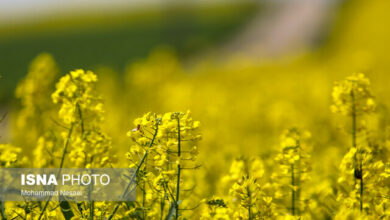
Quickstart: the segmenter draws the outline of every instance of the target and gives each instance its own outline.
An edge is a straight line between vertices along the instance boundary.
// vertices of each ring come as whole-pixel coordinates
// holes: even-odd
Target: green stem
[[[76,103],[76,107],[80,118],[80,122],[81,130],[82,135],[84,135],[84,130],[85,132],[84,125],[83,116],[80,105],[78,104],[80,103]]]
[[[94,218],[94,201],[91,201],[89,205],[90,205],[89,209],[90,207],[90,220],[93,220]]]
[[[160,220],[161,220],[163,219],[164,211],[165,204],[164,199],[165,201],[165,195],[163,196],[161,196],[160,207],[160,211],[161,215],[160,216]]]
[[[291,181],[292,189],[291,194],[292,192],[291,199],[291,203],[292,215],[295,216],[295,188],[294,190],[295,185],[294,170],[294,164],[291,164]]]
[[[59,170],[57,174],[57,180],[59,176],[63,167],[64,162],[66,153],[70,142],[72,132],[73,132],[74,123],[71,123],[65,143],[62,154]],[[51,195],[48,200],[46,202],[38,218],[38,220],[40,220],[42,217],[44,213],[47,208],[48,204],[51,199]]]
[[[297,190],[296,194],[297,208],[297,213],[300,217],[301,214],[300,207],[300,199],[301,189],[300,185],[301,177],[301,169],[300,171],[301,165],[301,149],[300,142],[298,139],[297,143],[297,147],[299,154],[299,158],[297,166],[297,175],[295,183],[296,181]]]
[[[85,127],[83,117],[82,111],[80,106],[79,103],[76,103],[76,107],[80,118],[80,122],[81,132],[82,139],[84,139]],[[89,204],[90,215],[89,218],[91,220],[93,220],[94,216],[94,201],[90,201]],[[91,193],[93,189],[93,185],[91,185],[89,190],[88,195],[89,201],[90,199]],[[91,157],[91,163],[93,162]],[[87,155],[86,157],[86,162],[87,160]]]
[[[357,153],[356,134],[356,119],[357,121],[356,109],[355,96],[353,91],[351,91],[352,106],[352,110],[351,115],[352,113],[352,147],[356,150],[354,156],[353,162],[354,170],[354,175],[356,175],[357,169]],[[354,176],[355,185],[354,186],[356,185],[356,177]]]
[[[361,180],[360,178],[360,210],[362,213],[363,209],[363,194],[364,190],[363,177],[363,173],[362,162],[360,162]]]
[[[156,122],[156,128],[151,141],[148,148],[145,152],[142,158],[129,182],[126,187],[122,195],[122,198],[125,198],[130,188],[136,177],[136,176],[144,162],[148,154],[149,150],[152,146],[153,145],[156,138],[158,132],[158,128],[159,122]],[[119,208],[121,202],[118,202],[110,216],[109,215],[108,220],[110,220],[112,219]],[[132,188],[131,191],[133,190]]]
[[[248,214],[248,219],[251,220],[252,220],[252,211],[251,207],[252,205],[251,192],[249,186],[247,186],[247,195],[249,199]]]
[[[175,219],[177,220],[179,216],[179,204],[180,186],[181,166],[180,164],[181,150],[181,143],[180,120],[178,116],[177,120],[178,132],[178,152],[177,156],[178,156],[179,163],[177,166],[177,176],[176,193],[175,210]]]
[[[146,181],[143,181],[143,186],[142,201],[142,214],[143,218],[141,219],[145,219],[145,214],[146,198]],[[143,171],[144,175],[146,174],[146,166],[145,164]],[[145,161],[147,161],[147,155],[145,158]]]

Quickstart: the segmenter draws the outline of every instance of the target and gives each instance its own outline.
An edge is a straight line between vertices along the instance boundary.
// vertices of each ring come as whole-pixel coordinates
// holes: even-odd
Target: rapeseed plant
[[[54,81],[56,78],[59,71],[56,63],[51,55],[46,53],[42,53],[35,58],[31,64],[28,72],[25,78],[18,85],[15,92],[15,96],[20,99],[22,108],[19,112],[15,121],[14,129],[18,131],[14,133],[17,144],[23,147],[28,146],[32,143],[36,143],[40,136],[49,132],[52,121],[50,117],[48,117],[52,111],[53,105],[51,104],[50,97],[51,92],[54,86]]]
[[[307,181],[310,180],[310,176],[309,172],[311,169],[310,156],[309,152],[311,151],[310,147],[307,142],[311,135],[309,132],[301,130],[297,128],[292,128],[285,131],[281,137],[280,150],[279,154],[276,156],[275,161],[279,163],[278,169],[272,176],[273,182],[275,182],[276,191],[275,192],[275,198],[279,199],[282,205],[287,208],[292,216],[300,216],[305,213],[306,207],[305,198],[302,198],[302,192]],[[285,201],[287,197],[289,200]]]
[[[141,207],[134,208],[131,214],[133,216],[145,217],[158,219],[164,217],[178,219],[181,215],[182,210],[189,209],[180,207],[188,204],[184,203],[182,198],[191,191],[191,186],[184,182],[184,177],[189,178],[185,174],[186,171],[195,169],[199,166],[196,162],[197,154],[197,149],[196,142],[200,140],[201,136],[198,132],[199,122],[193,120],[189,112],[184,113],[180,112],[174,112],[160,115],[148,113],[134,121],[135,128],[128,132],[128,136],[133,140],[134,144],[127,153],[127,157],[130,161],[130,167],[136,167],[137,183],[141,192],[142,203]]]
[[[224,177],[222,181],[231,184],[231,188],[229,190],[229,194],[232,198],[233,204],[233,219],[273,219],[276,215],[275,205],[273,203],[273,199],[267,191],[269,184],[264,181],[264,166],[262,160],[258,158],[249,159],[239,158],[232,163],[229,175]]]
[[[353,212],[354,208],[360,210],[360,212],[372,217],[381,218],[387,218],[388,214],[382,206],[388,206],[388,197],[389,189],[385,181],[385,165],[372,151],[372,146],[367,142],[368,138],[358,138],[368,134],[364,119],[367,114],[372,113],[375,108],[375,104],[370,87],[370,81],[362,74],[354,74],[341,83],[336,83],[333,93],[334,104],[331,109],[351,117],[352,124],[351,128],[352,138],[352,144],[350,149],[343,159],[340,165],[341,176],[337,181],[353,188],[342,185],[337,199],[341,202],[340,213]]]
[[[89,168],[110,167],[116,158],[110,154],[111,146],[111,139],[106,135],[100,125],[104,119],[103,114],[104,113],[102,99],[96,93],[95,84],[97,81],[97,76],[92,72],[79,69],[71,72],[60,79],[56,86],[56,90],[52,95],[53,104],[61,104],[59,112],[59,118],[68,131],[61,134],[64,145],[59,168],[63,168],[66,154],[68,153],[69,160],[72,165],[78,168],[82,167]],[[89,219],[100,218],[105,214],[102,204],[95,206],[95,202],[90,202],[88,208],[86,204],[77,204],[83,208],[75,214],[83,218],[89,215]],[[72,217],[76,215],[71,211],[63,214]],[[68,203],[62,202],[64,207],[70,208]]]

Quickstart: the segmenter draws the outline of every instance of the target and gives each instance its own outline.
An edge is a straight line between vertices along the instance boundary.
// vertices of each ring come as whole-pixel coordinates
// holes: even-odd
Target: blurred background
[[[56,58],[61,69],[66,72],[75,68],[95,68],[99,66],[109,66],[119,71],[123,70],[127,64],[139,59],[146,58],[156,47],[167,46],[175,50],[180,57],[185,60],[219,46],[231,39],[233,35],[242,29],[258,13],[259,7],[257,2],[222,2],[208,3],[208,1],[197,1],[185,3],[178,1],[126,1],[120,0],[108,1],[104,0],[92,1],[61,1],[39,0],[35,1],[21,0],[14,1],[2,0],[0,10],[0,72],[3,77],[1,81],[0,99],[3,104],[13,97],[13,90],[20,79],[26,74],[28,64],[36,55],[42,52],[49,52]]]
[[[56,59],[61,70],[65,72],[75,68],[95,68],[99,66],[109,66],[119,71],[123,70],[127,64],[146,57],[157,47],[166,46],[174,50],[183,62],[187,62],[211,52],[222,59],[226,56],[226,52],[220,53],[215,51],[229,51],[227,54],[240,53],[266,57],[284,54],[288,52],[298,52],[304,47],[315,47],[324,43],[328,37],[330,30],[329,26],[344,2],[335,0],[323,1],[319,0],[271,1],[209,1],[197,0],[193,1],[157,0],[140,1],[134,0],[97,0],[81,1],[73,0],[67,1],[53,0],[2,0],[0,10],[0,73],[3,77],[0,83],[0,102],[4,104],[13,98],[13,90],[18,82],[26,73],[29,62],[40,52],[50,52]]]
[[[0,142],[10,141],[28,150],[35,145],[36,138],[29,141],[23,137],[32,130],[25,124],[26,133],[21,132],[15,119],[24,106],[15,96],[15,89],[20,81],[30,72],[39,72],[40,63],[52,68],[55,80],[49,84],[49,91],[54,91],[55,82],[63,75],[76,68],[91,69],[99,76],[99,91],[105,100],[106,118],[106,129],[113,139],[113,145],[120,158],[128,149],[129,141],[125,134],[134,127],[132,121],[146,112],[193,111],[193,117],[202,123],[203,140],[199,149],[201,161],[206,161],[204,171],[211,193],[220,173],[227,169],[232,158],[238,155],[261,155],[266,158],[278,151],[279,137],[283,130],[292,126],[304,127],[312,133],[314,156],[321,166],[314,169],[326,176],[329,170],[336,169],[347,147],[348,133],[339,128],[347,119],[330,114],[332,84],[355,72],[364,72],[372,81],[374,93],[378,101],[379,117],[372,122],[379,124],[379,132],[387,132],[387,107],[390,103],[388,96],[390,89],[388,85],[390,64],[388,52],[390,48],[387,43],[390,38],[390,1],[342,0],[274,0],[215,1],[197,0],[193,1],[159,0],[152,1],[126,0],[67,0],[0,0],[0,113],[8,115],[2,125]],[[56,118],[57,111],[46,111],[41,117]],[[331,159],[320,155],[335,155]],[[50,100],[50,93],[42,95]]]

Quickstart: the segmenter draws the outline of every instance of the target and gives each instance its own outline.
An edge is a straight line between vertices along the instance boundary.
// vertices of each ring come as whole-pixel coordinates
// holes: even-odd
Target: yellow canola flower
[[[20,155],[22,151],[21,148],[19,148],[9,144],[0,144],[0,167],[6,168],[17,167],[22,165],[25,163],[26,163],[27,158],[23,157]]]
[[[94,120],[100,121],[103,119],[102,114],[103,113],[102,104],[99,97],[96,95],[95,86],[97,80],[97,76],[93,72],[89,71],[85,71],[81,69],[77,69],[79,70],[72,71],[68,74],[62,77],[56,85],[56,91],[52,95],[52,99],[54,104],[60,103],[61,107],[59,112],[59,116],[65,124],[69,124],[74,123],[80,118],[79,114],[81,110],[85,114],[91,115],[95,116]]]
[[[199,130],[200,123],[192,118],[191,114],[188,110],[187,112],[170,112],[163,114],[158,114],[149,112],[134,120],[134,128],[127,132],[127,136],[132,140],[133,144],[130,149],[126,154],[126,158],[130,161],[129,167],[138,168],[139,172],[137,182],[142,191],[141,195],[143,202],[139,208],[145,210],[147,216],[153,219],[158,217],[169,211],[169,207],[174,205],[181,206],[194,206],[197,204],[189,200],[189,204],[182,202],[192,187],[189,180],[192,179],[192,172],[199,166],[196,162],[198,151],[197,143],[201,137]],[[162,207],[153,204],[158,200]],[[175,200],[180,197],[180,201]]]
[[[374,101],[370,86],[370,80],[362,73],[357,73],[347,77],[343,82],[336,82],[333,88],[332,96],[333,100],[333,104],[331,107],[331,111],[345,115],[368,113],[375,111],[375,101]]]

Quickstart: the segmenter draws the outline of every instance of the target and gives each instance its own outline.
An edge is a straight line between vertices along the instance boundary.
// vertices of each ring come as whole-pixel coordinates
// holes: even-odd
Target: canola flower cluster
[[[331,110],[345,117],[347,124],[344,128],[345,136],[351,136],[345,142],[348,148],[339,162],[339,170],[327,178],[315,172],[316,166],[322,166],[312,158],[314,136],[306,130],[296,127],[289,128],[281,133],[280,141],[275,148],[266,155],[237,155],[232,159],[224,159],[229,165],[220,174],[212,170],[205,171],[214,158],[218,158],[218,152],[207,149],[202,140],[207,132],[208,126],[203,125],[201,133],[199,121],[194,120],[191,112],[170,112],[162,114],[149,112],[134,120],[128,128],[126,143],[131,143],[124,154],[118,154],[121,149],[115,149],[115,144],[121,143],[110,137],[106,120],[105,102],[99,94],[97,75],[91,71],[75,70],[61,77],[54,87],[54,79],[57,72],[54,64],[48,67],[53,75],[46,78],[52,82],[35,80],[37,76],[48,71],[45,67],[34,69],[37,64],[42,65],[53,60],[50,55],[45,54],[38,57],[32,64],[33,69],[19,86],[18,92],[30,82],[35,83],[39,95],[17,92],[17,96],[22,100],[22,108],[16,116],[17,120],[23,117],[27,120],[46,120],[44,124],[35,123],[15,126],[16,131],[30,129],[34,131],[34,136],[29,137],[37,143],[32,152],[35,158],[33,165],[39,167],[81,167],[86,168],[131,166],[136,171],[131,178],[136,181],[137,201],[124,203],[120,202],[1,202],[1,215],[3,219],[203,219],[321,219],[325,218],[340,219],[390,219],[389,200],[390,165],[387,156],[387,139],[384,145],[373,139],[368,122],[377,109],[368,78],[363,74],[354,74],[343,81],[337,82],[333,88]],[[0,167],[27,167],[29,163],[22,149],[26,142],[20,141],[21,148],[5,144],[0,144]],[[36,109],[53,117],[49,120],[36,113]],[[208,160],[202,159],[202,151],[207,152]],[[51,99],[51,102],[33,99]],[[216,183],[214,190],[209,189]]]
[[[375,105],[370,90],[370,81],[362,74],[355,74],[349,77],[343,82],[337,84],[334,88],[333,97],[335,105],[338,105],[340,109],[343,109],[342,113],[348,112],[347,116],[351,116],[352,126],[352,139],[350,149],[343,159],[340,165],[340,176],[337,182],[342,183],[340,192],[337,199],[342,202],[342,211],[345,214],[353,210],[358,209],[369,216],[375,216],[378,218],[388,215],[386,209],[389,204],[389,198],[388,177],[385,171],[385,164],[377,154],[379,149],[368,140],[367,129],[364,125],[365,115],[371,113],[374,109]],[[356,122],[361,120],[363,125],[360,125]],[[364,136],[358,140],[357,137]]]
[[[52,95],[53,104],[61,104],[59,112],[59,117],[65,125],[69,127],[68,133],[62,133],[63,139],[72,143],[72,150],[68,153],[72,163],[77,167],[105,167],[110,163],[110,159],[108,153],[111,147],[110,138],[105,134],[100,125],[103,118],[103,104],[101,99],[95,94],[94,85],[97,81],[97,76],[90,71],[78,70],[74,70],[60,79],[56,86],[56,90]]]
[[[200,140],[201,136],[198,131],[200,123],[192,119],[190,112],[174,112],[161,115],[153,113],[148,113],[134,121],[135,128],[127,133],[134,143],[126,155],[130,163],[130,167],[133,167],[140,171],[137,178],[137,182],[141,192],[142,207],[135,207],[129,213],[133,216],[148,218],[157,219],[161,216],[179,216],[181,207],[191,205],[184,202],[186,197],[191,193],[191,188],[195,186],[191,181],[191,171],[198,168],[196,161],[198,152],[196,143]]]

